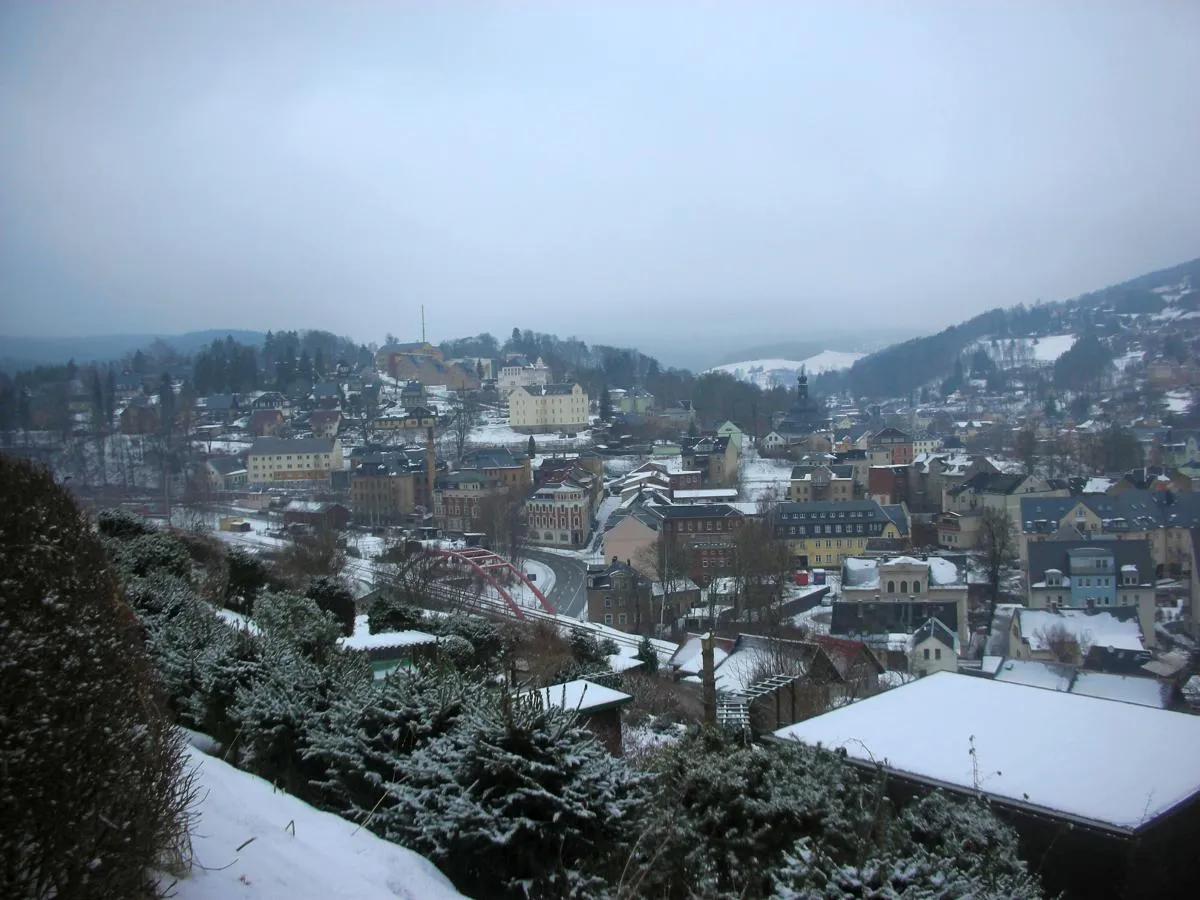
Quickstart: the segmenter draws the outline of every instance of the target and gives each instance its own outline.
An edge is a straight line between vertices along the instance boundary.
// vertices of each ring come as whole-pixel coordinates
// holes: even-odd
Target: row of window
[[[811,533],[815,535],[828,534],[857,534],[876,533],[878,529],[860,524],[856,525],[838,525],[813,525]],[[808,532],[808,526],[788,526],[788,534],[792,536],[807,536]]]
[[[618,624],[623,625],[628,625],[628,613],[620,613],[618,617]],[[604,615],[604,624],[610,626],[614,624],[613,618],[614,620],[613,614],[609,613]]]
[[[885,593],[892,594],[896,593],[897,583],[893,580],[888,580]],[[904,594],[909,594],[909,583],[906,579],[899,582],[899,593]],[[921,589],[921,582],[919,579],[912,582],[912,593],[920,593]]]
[[[847,518],[854,519],[866,519],[875,517],[875,510],[847,510],[843,511],[831,511],[784,513],[780,516],[784,520],[810,520],[843,519]]]

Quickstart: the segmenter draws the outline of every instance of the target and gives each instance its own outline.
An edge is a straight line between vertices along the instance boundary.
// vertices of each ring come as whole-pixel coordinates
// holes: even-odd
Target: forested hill
[[[889,346],[858,361],[848,371],[820,380],[824,388],[848,390],[855,396],[876,398],[904,396],[949,376],[963,353],[974,343],[981,340],[1052,334],[1086,325],[1089,313],[1098,310],[1135,313],[1156,311],[1162,308],[1162,299],[1152,291],[1155,287],[1179,283],[1188,277],[1194,287],[1200,287],[1200,258],[1145,275],[1066,301],[991,310],[930,336],[913,339]]]

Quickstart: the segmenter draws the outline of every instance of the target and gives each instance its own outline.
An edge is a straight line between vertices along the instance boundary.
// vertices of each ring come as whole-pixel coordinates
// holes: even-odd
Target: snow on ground
[[[526,574],[536,576],[533,582],[543,593],[548,595],[555,585],[556,577],[554,570],[548,565],[538,560],[525,559],[521,564]]]
[[[994,341],[987,339],[978,341],[967,348],[968,354],[977,349],[982,349],[1003,369],[1032,363],[1049,364],[1055,361],[1074,345],[1076,339],[1075,335],[1068,334],[1061,335],[1031,336],[1016,338],[1001,338]]]
[[[195,864],[190,875],[173,886],[173,895],[180,900],[267,900],[284,897],[294,900],[329,900],[343,897],[358,900],[449,900],[462,897],[432,863],[409,850],[384,840],[340,817],[320,811],[277,789],[267,782],[189,747],[187,751],[188,765],[198,771],[199,819],[192,837]]]
[[[507,419],[499,418],[491,418],[487,423],[476,426],[471,432],[467,440],[467,446],[509,445],[528,442],[530,435],[516,431],[508,425]],[[536,434],[532,435],[536,444],[549,444],[559,447],[566,445],[577,447],[589,446],[592,441],[591,432],[586,430],[575,433],[575,438],[563,438],[559,432]]]
[[[761,359],[731,363],[711,368],[707,372],[724,372],[744,381],[748,381],[764,388],[793,381],[803,367],[810,375],[847,369],[866,354],[846,351],[825,350],[802,361],[778,358]]]
[[[774,732],[777,737],[844,749],[852,759],[885,761],[893,770],[1085,818],[1123,828],[1135,828],[1200,791],[1200,760],[1193,754],[1162,754],[1162,747],[1200,746],[1200,717],[1062,692],[1001,683],[984,678],[942,672]],[[954,710],[953,715],[942,716],[936,729],[911,727],[931,710]],[[1113,767],[1111,759],[1155,759],[1153,766]],[[1049,765],[1047,760],[1072,759],[1069,766]],[[1106,747],[1106,755],[1088,752],[1098,746]]]
[[[1187,411],[1191,403],[1191,393],[1185,390],[1167,392],[1165,396],[1166,403],[1170,412],[1177,413],[1183,413]]]
[[[755,451],[745,451],[740,469],[742,495],[747,500],[756,501],[765,493],[776,489],[781,500],[786,498],[793,466],[793,461],[760,458]]]

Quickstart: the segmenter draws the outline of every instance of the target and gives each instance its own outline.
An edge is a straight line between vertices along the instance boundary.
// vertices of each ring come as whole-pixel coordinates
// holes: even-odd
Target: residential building
[[[662,517],[657,509],[638,504],[630,508],[622,508],[615,511],[607,523],[600,523],[605,530],[603,536],[603,553],[606,558],[625,560],[649,578],[656,574],[646,560],[647,549],[654,546],[661,532]]]
[[[732,564],[734,552],[734,534],[744,520],[742,514],[727,504],[675,505],[659,508],[662,519],[662,533],[674,552],[683,553],[689,564],[689,574],[697,583],[705,584],[713,578],[726,573]]]
[[[501,487],[516,489],[522,491],[528,490],[533,484],[531,461],[525,454],[516,453],[506,448],[484,448],[469,450],[464,453],[459,470],[479,470],[497,481]]]
[[[1148,541],[1142,540],[1047,541],[1030,544],[1027,567],[1028,607],[1035,609],[1076,609],[1135,608],[1146,647],[1155,647],[1155,569]]]
[[[853,466],[839,465],[819,465],[800,465],[793,468],[789,482],[788,501],[808,503],[817,501],[846,502],[856,499],[856,489]]]
[[[744,436],[744,431],[740,426],[733,422],[727,420],[716,429],[716,435],[722,437],[727,437],[740,447]]]
[[[1144,664],[1152,659],[1135,607],[1120,607],[1100,610],[1060,608],[1054,609],[1036,609],[1017,607],[1013,613],[1009,636],[1008,657],[1016,659],[1048,661],[1125,674],[1138,674]]]
[[[286,397],[281,393],[277,391],[265,391],[253,399],[250,403],[251,410],[267,410],[271,409],[282,410],[286,410],[290,404]]]
[[[618,412],[628,416],[643,417],[651,413],[655,402],[654,396],[645,390],[637,388],[627,391],[620,391],[620,397],[612,397],[614,409]]]
[[[250,431],[256,437],[268,437],[277,436],[284,426],[284,417],[281,408],[264,407],[254,409],[250,417]]]
[[[840,566],[846,558],[866,550],[868,538],[901,538],[900,530],[876,502],[869,500],[852,500],[843,502],[826,501],[800,502],[789,501],[779,504],[774,521],[775,536],[787,542],[798,569]]]
[[[337,436],[342,420],[342,413],[336,409],[316,410],[310,414],[309,425],[314,437],[327,438],[333,438]]]
[[[1064,488],[1053,488],[1046,479],[1032,475],[980,472],[945,490],[942,511],[947,512],[965,513],[978,509],[990,509],[1005,513],[1012,522],[1015,529],[1020,527],[1022,499],[1030,497],[1055,498],[1068,496],[1069,492]]]
[[[478,530],[480,521],[480,504],[483,499],[496,493],[501,489],[500,481],[480,470],[460,470],[437,476],[434,494],[433,513],[436,521],[443,530],[451,532],[465,532]]]
[[[377,350],[375,360],[376,368],[398,380],[415,381],[425,386],[444,386],[453,391],[479,390],[480,380],[476,370],[445,360],[440,350],[425,342],[411,344],[389,344]]]
[[[310,398],[320,409],[329,410],[337,409],[342,405],[344,398],[344,390],[342,384],[335,380],[326,380],[314,385]]]
[[[391,432],[407,431],[418,432],[437,424],[437,414],[429,408],[420,406],[412,406],[406,409],[395,409],[386,411],[377,417],[373,423],[374,427],[381,430]]]
[[[206,397],[198,398],[196,402],[196,411],[201,420],[209,422],[231,423],[242,415],[243,409],[241,401],[237,394],[213,394]]]
[[[332,471],[341,470],[343,465],[341,443],[335,438],[281,439],[277,438],[260,438],[254,442],[248,456],[249,483],[258,485],[275,484],[303,481],[319,481],[328,482]]]
[[[873,634],[869,617],[861,614],[894,604],[900,613],[889,622],[889,633],[913,633],[933,616],[955,632],[962,646],[966,645],[968,638],[967,606],[968,588],[965,573],[951,560],[940,557],[897,556],[872,558],[850,557],[843,562],[841,601],[836,606],[858,605],[862,626],[849,629],[851,634]],[[944,604],[953,604],[953,615],[951,619]],[[834,627],[832,633],[847,633]]]
[[[937,530],[937,540],[940,547],[953,550],[968,550],[978,548],[984,509],[978,508],[961,513],[957,512],[942,512],[934,515],[934,524]]]
[[[541,387],[549,384],[551,379],[550,369],[539,356],[531,365],[525,357],[512,357],[501,366],[497,379],[497,390],[501,397],[507,397],[519,387]]]
[[[204,482],[208,490],[215,492],[228,492],[243,489],[248,485],[248,471],[246,465],[240,458],[232,456],[221,457],[212,457],[205,461],[203,471]]]
[[[740,442],[727,436],[707,436],[699,438],[686,438],[680,440],[680,455],[684,469],[702,472],[702,483],[714,486],[724,486],[733,484],[737,479]]]
[[[418,406],[423,406],[426,400],[424,386],[418,381],[406,381],[400,392],[399,400],[402,406],[408,409]]]
[[[772,430],[760,440],[760,446],[763,451],[769,453],[774,453],[787,447],[787,440],[776,431]]]
[[[157,397],[137,396],[130,400],[119,416],[119,422],[121,433],[125,435],[134,435],[151,434],[157,431],[159,426],[159,419],[157,401]]]
[[[577,431],[586,429],[589,423],[589,398],[578,383],[563,383],[534,386],[519,386],[508,395],[509,425],[514,429],[536,433],[551,431]]]
[[[524,503],[524,515],[527,535],[532,542],[560,547],[575,548],[586,546],[591,540],[592,493],[589,487],[567,476],[564,480],[540,485]]]
[[[631,562],[612,557],[607,567],[589,567],[587,575],[587,603],[588,621],[602,624],[633,634],[655,635],[661,623],[672,623],[679,615],[679,609],[663,610],[663,594],[654,595],[651,579],[640,572]]]
[[[402,523],[412,514],[415,504],[415,482],[421,479],[420,475],[407,468],[401,469],[382,463],[358,465],[352,472],[350,480],[352,510],[355,521],[373,525],[389,525]]]
[[[919,676],[927,675],[940,671],[956,672],[960,646],[957,633],[941,622],[938,618],[931,616],[911,637],[909,643],[909,672]]]
[[[291,500],[281,509],[284,526],[301,525],[309,527],[334,531],[344,529],[350,521],[350,511],[340,503],[321,501]]]
[[[1115,496],[1100,494],[1074,497],[1022,498],[1020,508],[1021,559],[1029,560],[1029,546],[1035,542],[1049,540],[1077,540],[1085,537],[1110,536],[1119,540],[1148,540],[1155,567],[1155,577],[1190,578],[1192,573],[1191,528],[1200,527],[1200,494],[1145,491],[1132,489]]]
[[[894,427],[887,427],[873,434],[870,439],[870,447],[877,449],[882,449],[888,452],[890,465],[909,466],[914,460],[914,448],[913,439],[911,435]]]
[[[868,469],[867,488],[867,496],[883,505],[912,502],[909,487],[912,466],[872,466]]]

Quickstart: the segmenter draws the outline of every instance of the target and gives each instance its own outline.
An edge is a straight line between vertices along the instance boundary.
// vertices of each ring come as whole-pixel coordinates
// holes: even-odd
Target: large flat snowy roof
[[[974,766],[978,766],[978,790],[999,799],[1039,808],[1120,830],[1134,831],[1200,791],[1200,756],[1185,752],[1163,753],[1162,748],[1200,747],[1200,717],[1107,700],[941,672],[774,732],[775,736],[833,749],[844,748],[851,760],[877,762],[896,773],[971,791],[977,787]]]

